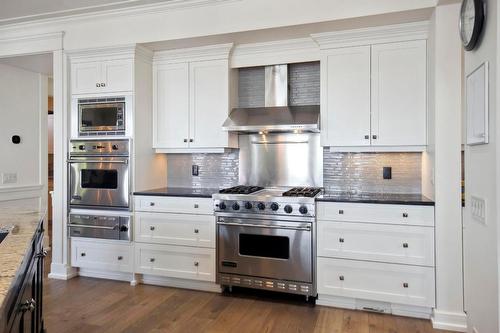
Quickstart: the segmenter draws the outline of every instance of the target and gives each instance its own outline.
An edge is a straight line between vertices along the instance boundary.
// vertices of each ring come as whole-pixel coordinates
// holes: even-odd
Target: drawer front
[[[135,240],[138,242],[153,243],[171,245],[178,245],[200,247],[215,248],[215,217],[207,215],[178,214],[160,213],[146,213],[140,212],[135,214]]]
[[[162,197],[154,196],[150,197],[146,196],[135,196],[135,211],[152,212],[164,212],[171,213],[194,214],[214,215],[213,200],[209,198],[174,197]]]
[[[318,256],[327,257],[366,260],[405,264],[429,266],[434,266],[434,228],[430,227],[395,225],[381,225],[366,223],[361,223],[318,221]]]
[[[318,294],[340,296],[418,306],[435,307],[435,292],[434,269],[430,267],[411,266],[340,259],[318,258]]]
[[[359,203],[342,203],[318,202],[317,207],[317,216],[318,220],[325,220],[347,222],[363,222],[391,224],[427,226],[434,226],[434,207],[430,206],[406,205],[371,204]]]
[[[186,279],[215,282],[215,249],[186,247],[181,246],[161,245],[156,245],[136,243],[135,251],[136,261],[136,271],[139,273]]]
[[[112,271],[131,272],[133,271],[133,246],[130,244],[124,244],[102,243],[97,240],[80,240],[72,237],[71,242],[71,250],[72,266],[76,267],[100,269]]]

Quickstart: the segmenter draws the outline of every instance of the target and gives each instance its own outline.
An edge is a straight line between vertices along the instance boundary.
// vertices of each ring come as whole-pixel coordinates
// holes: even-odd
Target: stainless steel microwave
[[[80,136],[120,135],[125,135],[126,105],[124,97],[112,97],[108,98],[82,99],[78,99],[78,110],[79,132]]]

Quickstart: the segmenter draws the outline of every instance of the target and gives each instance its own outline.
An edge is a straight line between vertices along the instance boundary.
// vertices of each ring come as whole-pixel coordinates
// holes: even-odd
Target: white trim
[[[33,199],[31,198],[39,199],[43,199],[43,194],[44,184],[34,184],[32,185],[24,185],[14,186],[0,187],[0,201],[7,201],[25,199]]]
[[[5,57],[10,57],[18,55],[27,55],[45,53],[51,53],[55,50],[61,50],[63,47],[63,42],[64,32],[57,32],[53,33],[47,33],[35,35],[24,35],[15,37],[0,39],[0,58]]]
[[[32,184],[28,185],[10,186],[8,186],[0,187],[0,194],[3,193],[9,193],[24,192],[42,190],[44,186],[43,184]]]
[[[78,273],[77,269],[71,267],[64,264],[61,264],[52,262],[48,276],[51,279],[64,280],[68,280],[78,275]]]
[[[331,32],[312,34],[311,36],[319,46],[321,50],[342,47],[346,47],[384,43],[398,42],[412,40],[427,39],[429,34],[429,21],[417,22],[366,28],[346,30]]]
[[[435,308],[431,317],[431,321],[434,329],[439,329],[452,331],[463,332],[467,332],[467,318],[466,314],[462,312],[460,313],[441,311]]]
[[[140,275],[138,279],[139,283],[161,286],[195,290],[213,292],[218,293],[222,292],[221,286],[212,282],[200,281],[174,278],[158,276],[148,275],[142,275],[142,278]]]
[[[428,146],[347,146],[343,147],[337,146],[330,146],[329,149],[330,152],[425,152]]]
[[[431,317],[432,312],[433,308],[414,306],[398,304],[391,304],[391,308],[393,316],[394,315],[403,316],[417,318],[426,319],[430,319]]]
[[[78,271],[78,275],[84,277],[89,277],[96,278],[113,280],[131,282],[135,280],[134,274],[132,273],[112,271],[107,271],[95,269],[81,268]]]
[[[180,10],[188,8],[193,8],[219,4],[220,3],[234,2],[243,0],[171,0],[158,3],[133,6],[125,8],[116,8],[107,10],[95,11],[85,13],[61,16],[62,17],[49,17],[36,20],[24,21],[4,25],[0,27],[0,31],[14,30],[29,28],[34,28],[47,23],[56,24],[60,24],[68,22],[76,22],[81,23],[94,21],[98,18],[115,19],[126,17],[132,17],[150,14],[163,14],[175,10]]]
[[[194,61],[212,60],[223,59],[228,59],[234,44],[232,43],[226,43],[224,44],[218,44],[206,46],[189,48],[160,51],[155,52],[153,58],[153,63],[182,63]]]
[[[110,46],[95,48],[76,49],[76,50],[65,51],[65,53],[71,61],[73,63],[100,60],[105,57],[106,60],[117,59],[122,59],[139,58],[148,62],[151,63],[153,54],[153,51],[137,44],[124,44],[126,45]]]
[[[231,68],[258,66],[314,61],[320,61],[320,51],[317,45],[311,37],[306,38],[294,39],[259,43],[235,45],[231,58]]]
[[[356,308],[356,300],[353,298],[344,297],[340,296],[333,296],[321,294],[318,294],[318,299],[317,297],[316,304],[318,305],[348,309],[352,309],[352,310]]]

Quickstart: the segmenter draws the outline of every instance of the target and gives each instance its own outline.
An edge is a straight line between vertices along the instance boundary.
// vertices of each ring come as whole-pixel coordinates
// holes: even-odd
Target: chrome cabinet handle
[[[403,287],[406,288],[410,287],[409,286],[408,283],[404,282],[406,283],[403,283]]]
[[[119,228],[119,225],[111,226],[110,227],[106,226],[92,225],[74,224],[69,224],[70,227],[77,227],[95,229],[111,230],[115,230]]]
[[[338,213],[342,215],[343,213],[344,215],[344,210],[341,209],[341,211],[340,209]]]
[[[279,225],[268,225],[262,224],[262,225],[247,223],[235,223],[221,222],[217,222],[217,224],[222,225],[234,226],[249,227],[265,228],[276,229],[300,230],[307,231],[311,231],[311,227],[309,226],[299,227],[295,227]]]
[[[107,85],[105,83],[101,83],[101,87],[105,87]]]
[[[344,281],[344,276],[342,275],[340,275],[339,278],[340,281]]]
[[[369,140],[370,136],[369,138],[369,135],[365,135],[364,138],[365,140]]]
[[[199,266],[199,262],[194,262],[194,266],[198,267]]]
[[[194,139],[190,138],[192,139],[189,139],[189,142],[192,142],[190,143],[194,142]]]
[[[155,261],[155,258],[150,258],[149,260],[151,263]]]
[[[379,137],[376,135],[374,135],[373,134],[372,139],[376,139]]]
[[[155,226],[150,226],[150,230],[153,231],[155,230]]]
[[[124,164],[128,164],[128,160],[88,160],[84,160],[70,159],[66,162],[71,163],[109,163]]]
[[[183,142],[187,143],[189,141],[185,138],[183,141]]]
[[[194,208],[199,208],[199,204],[194,204]]]
[[[118,256],[117,258],[118,260],[122,260],[123,258],[123,256]]]
[[[199,229],[194,229],[194,233],[197,234],[199,233]]]
[[[101,84],[100,83],[96,83],[96,87],[101,87]]]
[[[150,202],[149,205],[151,206],[155,206],[155,203],[154,202]]]
[[[86,253],[82,252],[81,255],[83,257],[87,256],[86,255]]]
[[[409,214],[408,216],[408,213],[404,213],[402,214],[403,218],[408,218]]]
[[[339,238],[339,242],[342,243],[344,243],[344,238]]]
[[[408,248],[408,243],[403,243],[403,248]]]

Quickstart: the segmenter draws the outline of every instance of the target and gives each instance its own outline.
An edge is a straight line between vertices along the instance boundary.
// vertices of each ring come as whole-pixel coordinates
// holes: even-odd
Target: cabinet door
[[[426,93],[426,40],[374,45],[372,47],[372,144],[379,146],[409,146],[426,145],[426,112],[427,108]]]
[[[102,65],[102,82],[105,85],[102,87],[102,91],[109,92],[116,92],[133,91],[133,69],[134,65],[132,59],[127,59],[123,60],[116,60],[104,61]]]
[[[101,62],[91,62],[75,63],[71,65],[72,70],[71,73],[71,84],[72,94],[84,94],[95,93],[101,90],[100,86],[102,82],[102,67]]]
[[[228,60],[214,60],[212,61],[203,61],[190,63],[190,142],[190,147],[195,148],[207,148],[226,147],[228,144],[228,133],[222,130],[222,125],[228,115],[229,107],[229,89],[228,85],[229,75]]]
[[[153,132],[154,140],[153,144],[154,148],[187,148],[189,135],[189,67],[187,63],[182,63],[178,64],[173,64],[159,65],[155,66],[154,75],[154,103]]]
[[[370,145],[370,45],[361,47],[343,48],[331,51],[322,59],[322,109],[321,113],[322,119],[322,146],[365,146]]]

